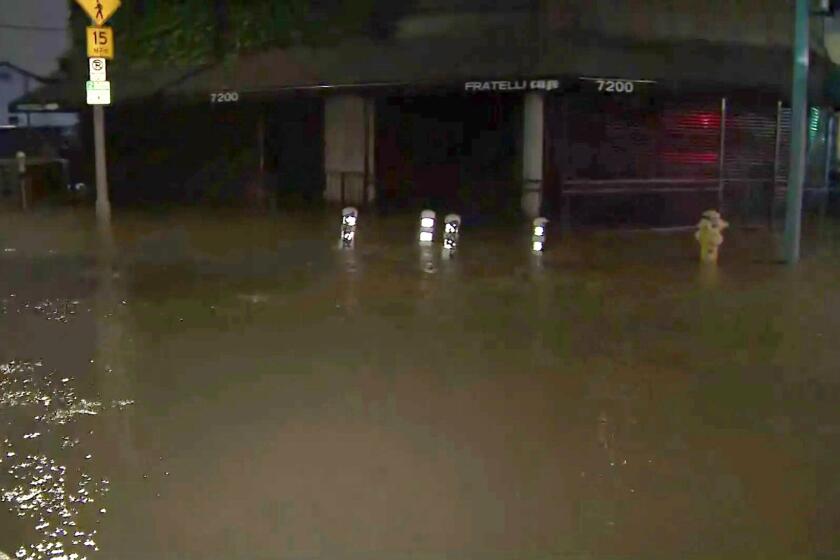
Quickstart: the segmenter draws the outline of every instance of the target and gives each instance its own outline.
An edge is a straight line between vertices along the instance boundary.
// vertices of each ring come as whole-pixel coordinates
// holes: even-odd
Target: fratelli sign
[[[465,83],[464,88],[466,92],[506,92],[529,91],[551,91],[559,89],[560,85],[560,81],[556,79],[542,79],[538,80],[505,80],[483,81],[471,81]]]

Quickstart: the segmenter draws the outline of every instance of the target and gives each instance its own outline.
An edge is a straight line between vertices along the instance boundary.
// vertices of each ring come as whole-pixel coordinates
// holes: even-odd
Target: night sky
[[[57,58],[66,50],[68,38],[66,31],[68,12],[68,0],[0,0],[0,61],[8,61],[37,74],[48,75],[57,69]],[[8,26],[38,27],[48,29],[19,29]]]

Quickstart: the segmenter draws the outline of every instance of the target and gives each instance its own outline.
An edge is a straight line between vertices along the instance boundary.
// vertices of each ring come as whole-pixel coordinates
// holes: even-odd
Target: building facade
[[[672,226],[694,223],[700,211],[715,206],[743,221],[771,220],[785,191],[790,127],[789,100],[792,59],[793,7],[785,0],[716,1],[699,3],[688,0],[506,0],[416,0],[407,4],[380,34],[351,37],[332,47],[299,46],[263,51],[190,72],[156,89],[154,111],[176,114],[187,108],[206,123],[239,121],[238,145],[252,151],[259,181],[278,196],[296,193],[311,199],[315,192],[329,202],[395,209],[426,206],[477,215],[497,213],[551,214],[569,224],[598,224]],[[817,198],[825,194],[835,132],[832,101],[823,92],[830,67],[822,20],[815,17],[812,24],[807,196]],[[200,153],[179,158],[207,167]]]

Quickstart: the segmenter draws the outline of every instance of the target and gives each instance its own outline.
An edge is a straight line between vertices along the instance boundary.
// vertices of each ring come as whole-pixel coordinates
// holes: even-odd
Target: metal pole
[[[96,211],[97,219],[102,222],[110,222],[111,210],[108,192],[107,171],[106,162],[104,108],[100,105],[93,105],[94,138],[95,159],[96,177]]]
[[[776,209],[777,182],[781,163],[780,159],[781,145],[781,130],[782,106],[782,102],[778,100],[777,108],[775,136],[774,157],[773,172],[769,206],[769,225],[771,230],[774,230]]]
[[[809,0],[796,0],[795,16],[792,100],[790,164],[787,191],[785,228],[783,243],[784,258],[787,263],[793,264],[799,261],[800,251],[803,189],[805,174],[807,114],[807,97],[809,54]]]
[[[558,170],[561,219],[561,233],[567,233],[571,228],[571,199],[567,192],[567,187],[565,177],[570,162],[569,121],[568,108],[569,102],[567,96],[563,96],[561,100],[561,108],[563,132],[563,142],[562,155],[560,158],[560,169]]]
[[[829,112],[826,119],[825,142],[824,147],[825,151],[824,168],[824,175],[823,188],[827,196],[830,186],[830,175],[833,158],[835,126],[835,118],[833,114]]]
[[[723,212],[725,176],[725,139],[726,121],[727,101],[724,96],[721,100],[721,107],[719,152],[719,177],[718,200],[718,211]]]
[[[265,110],[261,107],[257,117],[256,136],[258,159],[258,188],[256,205],[262,210],[265,198],[269,198],[268,203],[270,211],[274,209],[267,190],[265,178],[265,164],[266,160],[265,145]]]
[[[833,141],[835,121],[834,116],[831,112],[826,112],[827,120],[825,130],[824,148],[825,152],[824,157],[824,164],[823,187],[820,199],[820,217],[821,221],[825,218],[828,207],[830,190],[830,181],[832,161]]]
[[[264,110],[261,110],[258,118],[257,127],[257,137],[259,161],[259,170],[261,185],[265,169],[266,154],[265,147],[265,114]]]
[[[375,201],[378,195],[377,191],[376,150],[376,100],[372,98],[368,100],[369,103],[367,121],[368,133],[366,140],[367,146],[367,156],[368,180],[369,186],[365,188],[370,189],[366,193],[366,205]]]
[[[369,112],[370,110],[368,98],[362,98],[363,108],[363,139],[364,143],[363,152],[363,183],[362,187],[361,200],[360,204],[366,205],[368,201],[368,186],[370,169],[369,168],[369,150],[370,146],[369,139],[370,131]]]
[[[27,176],[23,175],[20,180],[21,203],[21,207],[23,211],[29,211],[28,190],[28,181]]]

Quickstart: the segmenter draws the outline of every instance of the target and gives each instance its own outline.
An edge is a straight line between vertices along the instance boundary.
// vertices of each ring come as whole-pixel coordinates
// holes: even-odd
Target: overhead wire
[[[54,32],[67,31],[67,27],[51,26],[44,26],[32,25],[18,24],[6,23],[0,22],[0,28],[7,29],[31,31]]]

